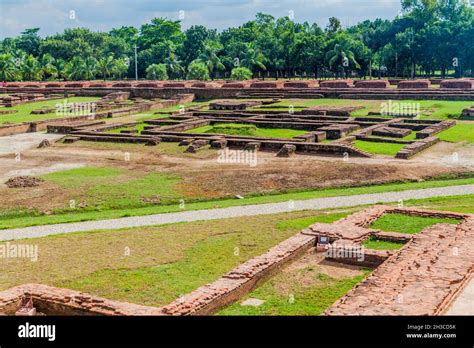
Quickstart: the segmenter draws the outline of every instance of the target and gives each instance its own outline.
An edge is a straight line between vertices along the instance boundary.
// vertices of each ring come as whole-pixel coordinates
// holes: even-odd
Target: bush
[[[233,80],[248,80],[252,79],[252,72],[247,68],[243,67],[240,67],[232,69],[231,76],[230,78]]]
[[[207,66],[202,62],[198,61],[194,61],[189,65],[188,70],[187,79],[190,80],[210,80],[209,73]]]
[[[163,64],[153,64],[149,66],[148,66],[146,70],[146,78],[150,80],[168,80],[168,76],[166,68],[167,67]]]

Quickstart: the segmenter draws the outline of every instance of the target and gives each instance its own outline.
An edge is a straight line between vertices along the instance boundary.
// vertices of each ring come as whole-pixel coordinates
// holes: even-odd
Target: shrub
[[[147,79],[152,80],[168,80],[168,76],[166,68],[167,67],[163,64],[153,64],[149,66],[148,66],[146,70],[146,75]]]
[[[248,80],[252,79],[252,72],[247,68],[243,67],[240,67],[232,69],[231,76],[230,78],[233,80]]]
[[[207,66],[202,62],[198,61],[194,61],[189,65],[188,70],[187,79],[190,80],[208,80],[210,79],[209,72]]]

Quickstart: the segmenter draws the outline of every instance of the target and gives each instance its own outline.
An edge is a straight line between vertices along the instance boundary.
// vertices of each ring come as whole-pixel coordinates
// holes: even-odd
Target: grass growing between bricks
[[[390,232],[397,232],[411,234],[416,234],[420,232],[426,228],[435,224],[443,223],[456,224],[460,222],[459,220],[442,218],[423,217],[417,216],[413,216],[402,214],[389,213],[384,215],[371,224],[369,228]]]
[[[380,155],[394,156],[406,145],[402,144],[384,143],[356,140],[354,142],[354,146],[359,149],[366,152],[373,154]]]
[[[368,249],[381,250],[397,250],[403,247],[404,243],[387,241],[385,240],[381,240],[374,237],[369,237],[363,244],[364,247]]]
[[[259,137],[282,138],[290,138],[307,133],[306,131],[301,131],[290,129],[261,128],[254,125],[244,124],[234,124],[231,123],[227,124],[222,124],[211,126],[206,126],[200,127],[187,131],[187,133],[203,133],[222,134],[231,135],[250,136]]]
[[[249,294],[246,298],[256,298],[265,301],[263,304],[257,307],[249,306],[242,306],[240,301],[222,310],[217,314],[225,316],[256,316],[260,315],[267,316],[283,316],[320,315],[338,299],[344,295],[357,284],[364,279],[370,271],[366,271],[361,275],[339,279],[331,277],[319,271],[317,267],[310,266],[303,269],[299,269],[292,274],[282,272]],[[298,281],[303,276],[305,280],[304,284]]]

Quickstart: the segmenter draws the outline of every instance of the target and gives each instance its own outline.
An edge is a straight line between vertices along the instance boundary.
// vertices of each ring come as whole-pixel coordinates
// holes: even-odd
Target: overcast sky
[[[394,18],[400,9],[400,0],[0,0],[0,38],[15,36],[27,28],[40,27],[40,36],[45,36],[60,32],[69,27],[86,27],[96,31],[107,31],[115,27],[128,26],[132,25],[138,27],[155,17],[164,17],[178,21],[183,15],[182,24],[185,29],[194,24],[199,24],[220,30],[233,26],[238,26],[247,21],[253,19],[256,13],[261,12],[272,14],[277,17],[292,15],[297,22],[315,22],[325,28],[329,17],[334,16],[339,18],[343,25],[350,25],[366,19],[385,18]]]

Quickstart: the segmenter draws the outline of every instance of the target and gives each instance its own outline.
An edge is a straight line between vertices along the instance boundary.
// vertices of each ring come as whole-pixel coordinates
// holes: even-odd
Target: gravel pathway
[[[105,230],[167,224],[173,223],[206,220],[211,220],[247,216],[263,215],[306,210],[316,210],[347,207],[370,204],[396,202],[400,200],[417,199],[422,199],[434,197],[474,194],[474,185],[463,185],[438,188],[433,188],[392,192],[323,198],[276,203],[242,206],[204,210],[186,211],[171,213],[101,220],[28,227],[6,230],[0,230],[0,240],[10,240],[39,237],[58,234],[97,230]]]

